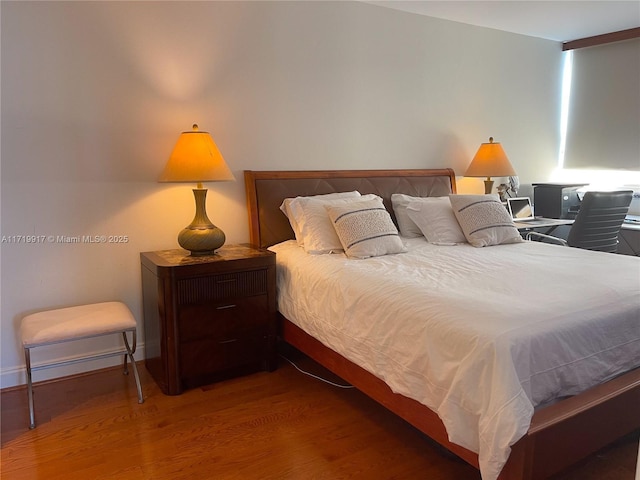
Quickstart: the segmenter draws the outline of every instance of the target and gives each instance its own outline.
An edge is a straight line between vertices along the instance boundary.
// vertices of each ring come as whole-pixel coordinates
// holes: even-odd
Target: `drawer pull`
[[[239,340],[235,339],[229,339],[231,340],[220,341],[219,344],[226,344],[236,342]]]
[[[231,305],[227,305],[216,307],[217,310],[220,310],[234,308],[238,305],[235,304],[229,304]]]
[[[229,279],[221,280],[217,280],[218,285],[219,284],[224,283],[228,283],[237,282],[237,278],[231,278]]]

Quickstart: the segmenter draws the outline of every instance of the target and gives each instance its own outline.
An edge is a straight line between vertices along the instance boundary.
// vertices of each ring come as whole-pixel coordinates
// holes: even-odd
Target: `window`
[[[640,38],[594,46],[566,52],[565,78],[570,86],[566,93],[566,123],[562,122],[566,131],[566,137],[561,141],[560,154],[560,167],[567,169],[586,169],[640,171]]]

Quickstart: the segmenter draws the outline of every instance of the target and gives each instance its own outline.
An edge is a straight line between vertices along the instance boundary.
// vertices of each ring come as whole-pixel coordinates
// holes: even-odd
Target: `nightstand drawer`
[[[231,298],[264,294],[267,292],[268,278],[266,269],[260,269],[216,275],[205,276],[182,279],[177,282],[177,290],[178,302],[182,305],[195,304],[214,301]]]
[[[180,366],[188,373],[183,380],[186,386],[193,386],[210,382],[216,379],[226,378],[228,375],[224,372],[246,365],[257,365],[263,362],[269,347],[267,336],[256,335],[217,342],[212,342],[208,340],[199,340],[184,344],[180,351]]]
[[[179,337],[181,343],[197,340],[207,337],[216,340],[229,340],[258,329],[267,330],[270,318],[269,311],[269,300],[267,295],[258,295],[251,297],[232,298],[227,301],[213,304],[188,305],[181,307],[178,321]]]

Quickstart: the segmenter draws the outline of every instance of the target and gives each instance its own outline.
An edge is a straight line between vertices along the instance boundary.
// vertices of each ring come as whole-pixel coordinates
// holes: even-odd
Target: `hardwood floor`
[[[138,404],[133,379],[123,376],[120,369],[109,369],[77,377],[36,385],[35,392],[37,429],[28,430],[28,411],[25,388],[3,391],[1,395],[1,476],[3,480],[55,479],[129,479],[133,480],[268,479],[375,479],[479,480],[480,476],[476,470],[442,449],[404,422],[354,389],[342,389],[328,385],[299,372],[283,359],[274,373],[260,373],[188,391],[179,396],[164,396],[140,362],[139,366],[146,403]],[[638,446],[637,431],[560,476],[556,480],[633,480]],[[297,352],[287,352],[302,368],[335,380],[328,372]]]

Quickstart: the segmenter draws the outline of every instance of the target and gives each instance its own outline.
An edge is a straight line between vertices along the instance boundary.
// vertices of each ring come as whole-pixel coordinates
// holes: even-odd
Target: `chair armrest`
[[[552,241],[557,242],[562,245],[564,246],[568,246],[567,241],[563,239],[549,235],[534,231],[531,231],[526,234],[526,240],[531,240],[533,236],[534,237],[538,237],[546,239]]]

